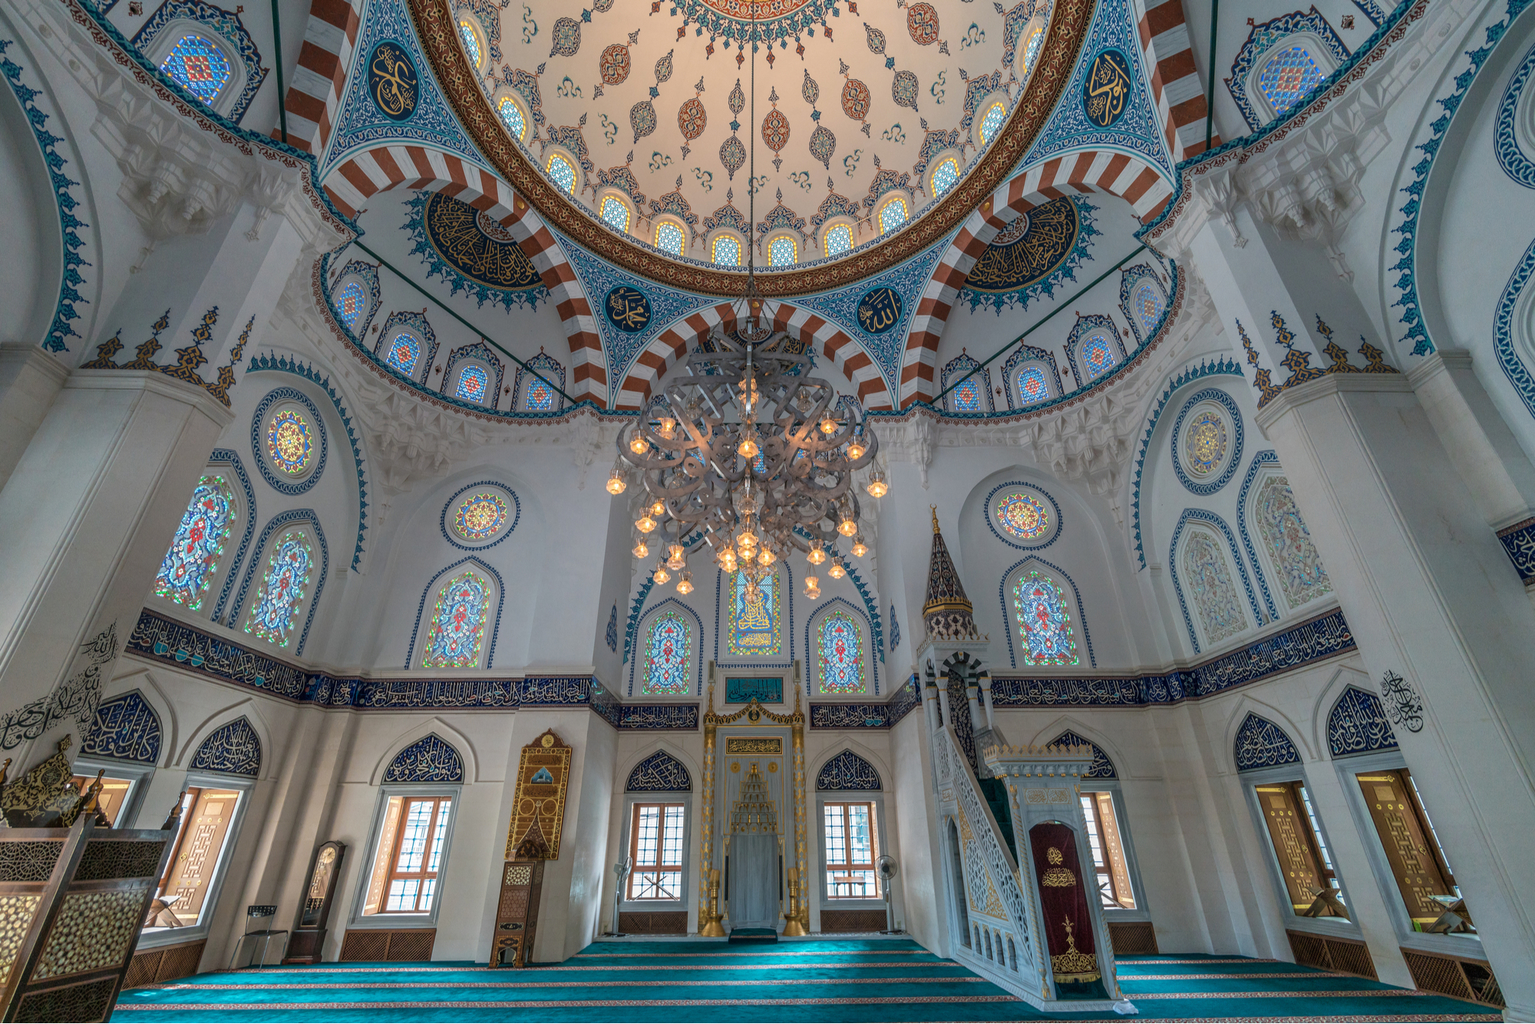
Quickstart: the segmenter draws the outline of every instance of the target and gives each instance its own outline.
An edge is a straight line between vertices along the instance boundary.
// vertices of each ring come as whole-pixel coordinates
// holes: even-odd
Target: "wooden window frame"
[[[1319,889],[1336,888],[1342,894],[1342,885],[1336,870],[1322,854],[1318,830],[1321,826],[1319,816],[1313,821],[1313,813],[1308,813],[1307,801],[1301,792],[1307,785],[1304,778],[1281,777],[1272,779],[1245,779],[1253,798],[1262,826],[1262,834],[1273,857],[1283,891],[1283,897],[1293,915],[1299,917],[1311,904],[1311,898],[1305,891],[1303,882],[1290,883],[1285,866],[1285,854],[1279,848],[1271,815],[1272,807],[1265,805],[1264,797],[1283,793],[1289,804],[1287,810],[1297,820],[1293,826],[1302,853]]]
[[[1438,907],[1421,906],[1415,911],[1407,894],[1413,884],[1400,871],[1381,829],[1381,823],[1371,805],[1374,801],[1364,792],[1364,785],[1395,775],[1400,778],[1407,818],[1419,831],[1434,868],[1441,877],[1442,886],[1428,885],[1430,889],[1445,888],[1445,895],[1452,894],[1457,886],[1438,838],[1424,807],[1409,770],[1400,765],[1373,769],[1357,768],[1350,772],[1352,782],[1362,802],[1364,818],[1375,833],[1379,851],[1391,884],[1395,888],[1400,907],[1406,915],[1407,926],[1414,938],[1429,938],[1416,927],[1438,917]]]
[[[167,942],[181,942],[207,934],[220,897],[227,867],[242,824],[253,780],[225,776],[209,773],[189,773],[185,786],[186,795],[178,828],[164,874],[156,881],[155,896],[160,897],[174,874],[182,853],[201,796],[208,791],[236,794],[236,802],[218,850],[214,855],[211,871],[203,888],[203,896],[196,919],[184,920],[180,927],[155,929],[141,938],[140,949],[152,948]]]
[[[683,901],[686,876],[684,863],[687,845],[687,802],[675,800],[666,801],[650,799],[633,801],[629,816],[629,833],[628,854],[632,867],[625,884],[624,901],[649,905],[661,903],[679,903]],[[656,864],[641,865],[639,861],[640,817],[645,808],[655,808],[658,812],[656,844]],[[674,897],[636,895],[637,881],[645,873],[660,875],[674,872],[677,877],[677,893]],[[677,863],[663,863],[668,835],[667,812],[671,807],[680,811],[680,820],[676,826],[680,835],[677,841]]]
[[[1084,790],[1079,794],[1083,802],[1084,818],[1091,817],[1086,823],[1091,834],[1087,837],[1090,853],[1093,849],[1092,834],[1096,834],[1099,849],[1103,851],[1106,863],[1098,865],[1095,851],[1095,875],[1102,871],[1109,881],[1113,907],[1106,904],[1101,908],[1107,912],[1120,910],[1131,911],[1139,909],[1135,896],[1135,887],[1131,879],[1129,861],[1118,820],[1116,804],[1113,791],[1107,790]]]
[[[879,836],[879,803],[872,799],[856,800],[838,799],[820,801],[819,828],[822,846],[824,898],[829,901],[858,901],[879,900],[883,898],[881,880],[875,866],[881,854]],[[841,808],[845,852],[848,857],[852,856],[850,807],[868,807],[870,842],[870,858],[869,862],[840,861],[834,862],[831,857],[826,831],[826,814],[829,809]],[[833,879],[839,870],[847,877],[856,872],[868,871],[873,879],[873,893],[838,895],[834,887],[839,884],[852,885],[853,881],[838,882]]]
[[[457,799],[457,794],[402,795],[384,868],[383,888],[377,915],[403,915],[417,918],[429,914],[440,898],[443,870],[446,866],[448,832],[453,805]],[[415,804],[432,802],[432,808],[426,831],[425,847],[422,852],[420,869],[416,871],[400,871],[399,859],[411,807]],[[390,894],[395,880],[418,881],[412,909],[389,909]],[[442,847],[438,854],[438,867],[434,870],[428,868],[439,829],[442,833]],[[423,909],[420,905],[427,881],[434,882],[429,904]]]

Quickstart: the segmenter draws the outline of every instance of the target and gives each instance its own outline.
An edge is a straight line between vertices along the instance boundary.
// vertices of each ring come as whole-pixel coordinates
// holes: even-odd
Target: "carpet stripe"
[[[705,980],[623,981],[538,982],[475,982],[437,983],[444,988],[502,988],[513,989],[542,988],[719,986],[720,979]],[[742,986],[785,985],[899,984],[960,984],[985,982],[984,978],[959,976],[946,978],[912,978],[890,977],[868,978],[750,979],[728,979],[728,984]],[[183,984],[169,983],[142,987],[159,991],[266,990],[354,989],[358,986],[345,983],[294,983],[253,985],[215,983],[209,984]],[[413,982],[370,983],[369,989],[421,988],[420,984]]]
[[[1158,957],[1154,959],[1116,959],[1116,965],[1145,965],[1180,964],[1218,964],[1223,963],[1242,964],[1265,963],[1287,963],[1287,962],[1264,958],[1230,957],[1232,958],[1205,957],[1182,959]]]
[[[1353,977],[1319,970],[1296,972],[1216,973],[1190,974],[1120,974],[1120,982],[1187,980],[1260,979],[1273,979],[1278,978],[1291,979],[1306,978],[1320,980],[1334,978]]]
[[[906,1004],[909,1000],[902,996],[871,996],[865,997],[721,999],[603,1000],[442,1001],[425,1004],[419,1001],[397,1001],[279,1003],[245,1004],[237,1008],[226,1004],[192,1003],[178,1004],[170,1003],[118,1003],[115,1010],[207,1010],[215,1006],[228,1009],[257,1008],[264,1010],[308,1010],[460,1008],[521,1009],[556,1008],[762,1006],[873,1005]],[[923,1001],[930,1003],[992,1003],[1022,1002],[1010,994],[958,995],[938,995],[926,996]]]
[[[1349,990],[1273,991],[1130,993],[1132,1000],[1157,999],[1236,999],[1259,998],[1315,998],[1320,997],[1329,999],[1359,997],[1425,997],[1431,994],[1416,990],[1383,988],[1376,990]]]
[[[700,965],[671,964],[619,965],[537,965],[533,968],[540,972],[559,972],[628,971],[641,972],[662,971],[691,971],[700,969]],[[795,968],[850,969],[867,968],[943,968],[969,970],[952,961],[936,960],[929,963],[897,962],[805,962],[793,964]],[[440,972],[446,970],[475,971],[506,970],[506,968],[473,967],[455,968],[397,968],[358,968],[358,972],[414,973],[418,970]],[[785,965],[777,964],[747,964],[709,965],[711,971],[767,970],[781,970]],[[269,978],[273,972],[268,968],[263,974]]]
[[[577,953],[571,959],[643,957],[649,959],[660,957],[750,957],[754,959],[762,957],[843,956],[901,955],[910,956],[935,956],[926,950],[868,949],[843,951],[835,950],[778,951],[758,953],[730,952],[672,952],[650,953]]]

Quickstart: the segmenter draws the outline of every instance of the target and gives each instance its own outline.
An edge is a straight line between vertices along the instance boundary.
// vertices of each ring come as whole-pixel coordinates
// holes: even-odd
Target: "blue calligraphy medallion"
[[[632,287],[620,285],[610,290],[604,301],[604,312],[609,322],[620,331],[631,334],[642,332],[648,327],[652,316],[651,303],[645,294]]]
[[[879,335],[888,332],[900,322],[903,310],[902,300],[898,292],[889,287],[880,287],[867,292],[859,302],[856,313],[860,328],[871,335]]]
[[[397,44],[386,40],[376,46],[369,58],[367,87],[369,95],[381,113],[390,120],[401,122],[408,120],[417,109],[419,98],[419,80],[417,72],[404,48]]]
[[[1098,54],[1083,82],[1082,102],[1087,118],[1099,128],[1109,128],[1120,120],[1133,99],[1133,85],[1129,60],[1116,48],[1107,48]]]

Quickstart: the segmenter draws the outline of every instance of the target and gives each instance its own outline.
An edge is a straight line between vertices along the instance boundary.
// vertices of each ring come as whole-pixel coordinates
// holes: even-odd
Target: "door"
[[[189,816],[184,820],[177,846],[177,853],[161,891],[164,899],[171,901],[170,909],[185,924],[194,924],[202,911],[240,795],[238,791],[204,789],[197,792],[195,803]]]

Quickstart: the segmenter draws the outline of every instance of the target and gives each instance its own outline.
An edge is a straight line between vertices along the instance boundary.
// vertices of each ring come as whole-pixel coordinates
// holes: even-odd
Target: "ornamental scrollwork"
[[[1234,743],[1234,758],[1238,771],[1247,771],[1300,762],[1301,758],[1293,742],[1279,726],[1253,713],[1249,712],[1239,728]]]
[[[259,776],[262,757],[261,743],[257,734],[246,718],[242,717],[219,728],[205,739],[190,763],[190,769],[255,778]]]
[[[1396,749],[1398,745],[1380,699],[1373,694],[1350,685],[1345,690],[1328,716],[1327,733],[1330,753],[1334,758],[1366,753],[1386,749]]]

